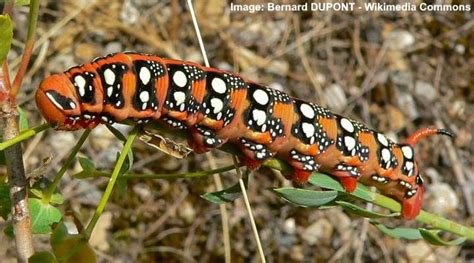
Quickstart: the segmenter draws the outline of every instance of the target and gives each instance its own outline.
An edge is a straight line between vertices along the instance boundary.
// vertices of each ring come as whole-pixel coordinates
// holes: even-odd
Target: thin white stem
[[[239,177],[239,183],[244,199],[247,210],[251,224],[255,240],[256,240],[258,250],[260,255],[261,261],[261,262],[265,263],[266,262],[265,257],[262,246],[261,244],[259,235],[253,215],[246,191],[245,185],[241,177],[240,179]]]
[[[224,254],[226,263],[231,263],[231,254],[230,237],[229,222],[226,204],[225,203],[219,205],[220,212],[222,225],[222,230],[224,246]],[[217,192],[223,190],[222,180],[221,182],[220,174],[214,174],[213,177]],[[211,168],[212,169],[218,168],[217,167],[215,160],[211,152],[207,152],[207,158]]]
[[[231,263],[231,255],[230,238],[229,223],[228,216],[225,204],[221,204],[220,207],[222,226],[224,247],[225,261],[227,263]],[[197,20],[195,14],[194,8],[191,0],[187,0],[187,2],[193,23],[194,27],[198,40],[198,41],[204,61],[205,65],[210,68],[210,65],[204,45]],[[221,190],[223,189],[219,174],[214,174],[214,181],[216,185],[217,190]],[[211,162],[211,166],[216,164],[212,160],[214,158],[208,158]],[[208,157],[213,155],[208,154]]]
[[[234,155],[233,154],[233,159],[234,163],[236,166],[236,171],[239,177],[239,185],[244,198],[244,202],[248,213],[255,240],[256,240],[258,251],[260,256],[261,262],[265,263],[266,261],[265,257],[261,243],[257,227],[254,219],[252,210],[250,205],[242,175],[240,169],[237,165],[238,165],[238,161],[236,156]]]
[[[201,51],[206,67],[210,67],[210,65],[204,45],[200,31],[195,14],[194,8],[193,7],[192,0],[187,0],[187,2],[191,15],[195,31],[197,35],[198,40]]]
[[[263,251],[258,232],[254,219],[248,198],[245,187],[240,170],[237,166],[237,161],[235,156],[233,156],[234,162],[236,164],[237,170],[239,177],[239,184],[241,188],[244,198],[248,213],[254,235],[262,262],[266,262]],[[204,61],[205,65],[210,68],[210,65],[204,45],[197,20],[195,14],[194,8],[193,7],[192,0],[187,0],[188,5],[192,19],[195,31],[197,35],[198,41]],[[226,257],[226,262],[227,262],[231,262],[229,257],[229,261],[227,261],[227,255]]]

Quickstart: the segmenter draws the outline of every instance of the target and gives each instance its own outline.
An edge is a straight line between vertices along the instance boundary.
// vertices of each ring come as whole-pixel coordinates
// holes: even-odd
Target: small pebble
[[[391,74],[390,78],[393,83],[397,86],[399,87],[403,87],[407,89],[410,89],[413,85],[414,81],[413,74],[409,71],[395,71],[395,72]]]
[[[437,93],[433,86],[430,83],[422,81],[416,81],[415,86],[415,91],[414,89],[415,94],[426,100],[427,102],[431,102],[435,100],[437,96]]]
[[[321,241],[329,241],[332,235],[334,228],[334,227],[331,222],[324,218],[318,220],[307,228],[305,229],[303,235],[302,233],[302,238],[310,245],[314,245]]]
[[[453,211],[458,208],[459,204],[459,199],[452,187],[448,184],[444,183],[434,183],[429,186],[426,193],[425,197],[427,210],[436,214],[445,215]]]
[[[415,40],[415,37],[410,32],[402,30],[396,30],[392,32],[391,32],[388,37],[389,48],[392,50],[403,51],[414,44]]]
[[[413,242],[408,244],[406,248],[406,253],[408,260],[408,262],[437,262],[436,257],[433,252],[433,249],[428,245],[426,241],[422,240],[418,240],[420,241]]]
[[[413,97],[410,93],[406,92],[400,92],[399,96],[398,97],[398,105],[401,110],[408,119],[411,120],[417,119],[420,115],[418,109],[417,109],[415,101]]]
[[[284,223],[284,229],[286,233],[290,234],[294,234],[296,231],[296,226],[295,219],[293,218],[288,218]]]
[[[346,95],[342,87],[338,84],[333,84],[324,90],[324,96],[328,106],[332,111],[338,112],[342,111],[347,104],[347,100]]]

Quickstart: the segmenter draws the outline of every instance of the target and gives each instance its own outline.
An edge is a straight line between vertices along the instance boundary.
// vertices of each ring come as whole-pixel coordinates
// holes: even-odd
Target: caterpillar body
[[[443,129],[426,128],[416,131],[404,143],[398,144],[379,133],[354,120],[335,114],[316,104],[293,98],[282,92],[245,79],[237,74],[202,66],[195,63],[130,52],[123,52],[96,59],[91,63],[71,68],[64,73],[52,75],[43,81],[36,93],[36,103],[43,116],[59,130],[74,130],[82,128],[92,128],[101,123],[111,123],[131,119],[138,122],[159,121],[177,129],[187,129],[190,134],[190,144],[195,152],[202,153],[229,143],[235,144],[242,152],[246,164],[255,169],[268,158],[275,157],[287,162],[294,171],[287,177],[299,183],[305,183],[312,172],[319,171],[328,173],[338,178],[347,191],[354,191],[358,180],[367,185],[373,185],[383,193],[393,197],[402,203],[402,216],[406,219],[414,219],[420,211],[424,189],[414,154],[414,146],[421,138],[435,134],[451,135]]]

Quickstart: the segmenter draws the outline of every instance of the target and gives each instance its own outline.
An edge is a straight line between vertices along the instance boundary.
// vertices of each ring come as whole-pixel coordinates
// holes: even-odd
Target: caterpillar
[[[436,134],[452,135],[444,129],[424,128],[416,131],[402,143],[395,143],[383,135],[352,119],[338,115],[316,104],[291,97],[285,93],[245,79],[237,74],[189,62],[130,52],[122,52],[95,59],[91,63],[73,67],[61,74],[52,75],[43,80],[35,96],[38,107],[44,118],[58,130],[75,130],[83,128],[91,129],[101,123],[113,123],[131,119],[138,123],[161,122],[175,129],[187,129],[190,134],[189,144],[195,152],[202,153],[219,147],[226,143],[235,144],[241,151],[245,164],[255,170],[264,161],[273,156],[288,163],[294,170],[285,176],[303,185],[312,173],[318,171],[325,172],[338,178],[347,192],[355,191],[357,180],[368,186],[374,186],[383,193],[396,199],[402,204],[402,217],[409,220],[417,216],[421,208],[424,189],[423,182],[414,153],[414,147],[420,139]]]

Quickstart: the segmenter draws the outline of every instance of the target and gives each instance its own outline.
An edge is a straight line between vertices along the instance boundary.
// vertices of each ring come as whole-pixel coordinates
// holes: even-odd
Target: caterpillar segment
[[[414,219],[420,211],[424,189],[422,179],[415,159],[414,148],[420,139],[437,134],[450,135],[446,130],[427,128],[414,132],[403,144],[397,144],[379,133],[354,120],[335,114],[316,104],[290,97],[285,93],[245,79],[236,74],[187,62],[128,52],[97,58],[91,63],[74,67],[61,74],[52,75],[43,81],[36,93],[36,102],[43,116],[59,130],[74,130],[82,128],[92,128],[101,123],[119,122],[128,119],[141,123],[152,121],[165,123],[173,128],[190,131],[189,144],[197,153],[207,152],[228,143],[235,144],[242,152],[244,162],[252,169],[257,169],[267,158],[276,157],[288,163],[294,171],[286,177],[301,184],[305,183],[313,172],[320,171],[336,176],[348,192],[354,191],[358,181],[376,188],[402,203],[402,216],[406,219]]]

